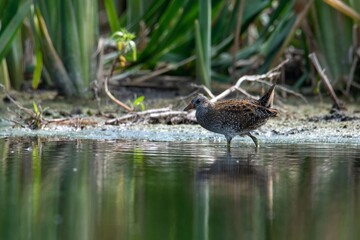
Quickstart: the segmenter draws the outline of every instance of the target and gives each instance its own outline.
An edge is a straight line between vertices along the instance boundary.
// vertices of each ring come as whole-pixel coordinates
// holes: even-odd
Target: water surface
[[[326,144],[270,144],[264,145],[257,151],[250,145],[234,144],[229,154],[224,143],[198,143],[118,141],[58,140],[39,138],[2,138],[0,142],[0,239],[190,239],[360,239],[360,148],[356,145]]]

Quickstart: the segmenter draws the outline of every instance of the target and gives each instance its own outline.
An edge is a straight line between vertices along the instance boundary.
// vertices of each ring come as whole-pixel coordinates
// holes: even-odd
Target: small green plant
[[[125,64],[127,60],[129,60],[136,61],[137,57],[137,53],[136,46],[135,42],[133,40],[135,37],[135,35],[129,32],[125,29],[121,29],[121,30],[114,33],[111,37],[111,39],[115,41],[116,43],[117,48],[119,52],[120,61],[121,67],[125,67]]]
[[[145,97],[144,96],[140,96],[136,98],[133,102],[134,108],[138,106],[140,106],[142,112],[143,111],[145,110],[145,106],[143,102]]]
[[[105,92],[111,100],[124,109],[129,112],[130,112],[134,109],[132,109],[114,97],[111,93],[108,88],[108,79],[111,78],[114,72],[117,62],[119,62],[121,70],[126,67],[126,63],[131,59],[131,60],[136,61],[137,57],[136,45],[134,41],[131,39],[135,39],[135,35],[131,33],[130,33],[125,29],[120,30],[122,31],[118,31],[113,34],[111,38],[116,44],[117,48],[117,54],[113,60],[113,61],[109,77],[105,79],[104,85],[105,91]]]
[[[31,118],[28,125],[29,125],[31,129],[39,129],[41,128],[43,124],[42,115],[42,111],[39,110],[39,108],[35,102],[33,101],[34,116]]]

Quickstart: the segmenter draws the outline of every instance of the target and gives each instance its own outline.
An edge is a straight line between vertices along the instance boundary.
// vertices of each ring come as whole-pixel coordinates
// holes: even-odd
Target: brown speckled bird
[[[232,138],[238,135],[241,136],[247,135],[252,139],[256,147],[259,146],[257,138],[250,133],[252,131],[265,124],[270,117],[275,117],[279,115],[279,111],[275,109],[271,108],[273,103],[275,83],[265,94],[265,95],[258,100],[227,100],[214,103],[207,99],[204,95],[200,94],[194,98],[188,106],[183,110],[186,111],[195,108],[196,110],[196,118],[199,124],[204,128],[212,132],[223,134],[227,140],[227,146],[229,150]]]

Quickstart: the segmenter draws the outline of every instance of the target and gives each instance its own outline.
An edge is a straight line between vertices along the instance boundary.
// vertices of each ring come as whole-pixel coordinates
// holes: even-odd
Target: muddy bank
[[[100,124],[96,126],[89,126],[82,129],[74,127],[64,126],[58,126],[46,127],[40,130],[33,130],[21,128],[13,128],[6,124],[0,127],[0,137],[35,137],[75,139],[114,140],[124,139],[129,140],[152,141],[188,141],[192,142],[201,141],[218,142],[225,145],[226,143],[224,136],[210,132],[202,128],[198,125],[188,125],[184,124],[178,125],[152,124],[122,124],[118,126],[112,126]],[[258,137],[261,145],[268,143],[287,143],[291,144],[296,143],[318,142],[335,143],[343,143],[360,144],[360,121],[357,120],[345,122],[331,121],[311,122],[299,119],[288,121],[280,118],[276,120],[270,120],[267,124],[253,133]],[[252,145],[251,139],[247,137],[237,137],[232,141]]]
[[[42,108],[47,107],[47,118],[64,116],[72,120],[76,124],[68,125],[59,125],[53,124],[46,126],[39,130],[32,130],[19,126],[10,120],[20,118],[14,105],[7,103],[0,106],[0,137],[31,137],[35,136],[42,137],[78,139],[115,140],[121,139],[147,141],[203,141],[218,142],[222,144],[226,144],[224,136],[206,131],[196,124],[179,124],[175,125],[161,124],[147,124],[141,123],[133,124],[107,125],[106,123],[109,119],[123,116],[126,113],[119,111],[118,107],[108,102],[103,103],[103,111],[107,114],[107,118],[97,115],[97,105],[95,101],[71,103],[62,101],[42,101],[35,98],[37,103],[41,102]],[[282,112],[279,118],[269,120],[267,124],[254,132],[262,145],[269,142],[290,143],[323,142],[332,143],[345,143],[360,144],[360,112],[357,105],[348,103],[344,117],[335,118],[329,117],[330,102],[319,103],[318,99],[314,99],[309,103],[299,102],[299,99],[288,99],[286,104],[279,102],[275,106]],[[170,107],[176,111],[181,111],[186,104],[186,100],[172,99],[165,99],[160,102],[144,102],[148,109],[162,107]],[[237,137],[232,141],[252,145],[250,137]],[[24,105],[31,108],[33,100],[23,99]],[[82,124],[83,121],[92,124]]]

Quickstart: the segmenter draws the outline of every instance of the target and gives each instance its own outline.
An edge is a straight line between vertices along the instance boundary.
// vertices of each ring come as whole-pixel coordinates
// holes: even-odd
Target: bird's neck
[[[210,114],[210,115],[215,111],[214,107],[215,109],[215,104],[209,101],[209,102],[206,103],[202,106],[198,108],[197,107],[196,113],[196,117],[198,118],[200,118],[198,117],[203,118]]]

